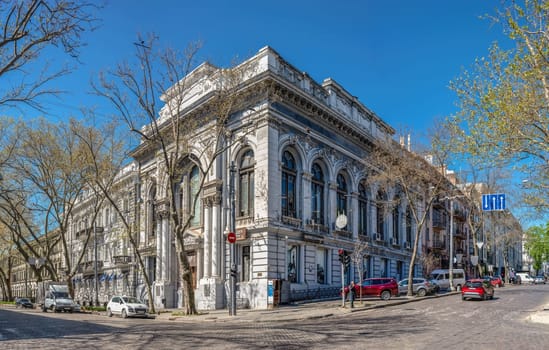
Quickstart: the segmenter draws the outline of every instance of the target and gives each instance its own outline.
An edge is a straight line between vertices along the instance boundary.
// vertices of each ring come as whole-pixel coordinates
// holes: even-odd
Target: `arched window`
[[[191,226],[199,226],[201,217],[201,201],[199,197],[200,185],[200,175],[199,170],[197,166],[193,166],[189,175],[189,208],[192,208],[190,214],[194,215],[191,221]]]
[[[282,215],[294,218],[297,218],[296,201],[296,179],[297,173],[295,160],[293,156],[289,151],[284,151],[282,159],[282,178],[281,182],[282,187],[281,192],[282,197],[281,200]]]
[[[339,174],[337,176],[337,211],[336,216],[342,214],[348,216],[347,211],[347,201],[348,193],[346,180],[344,176],[345,175]]]
[[[239,172],[239,216],[253,216],[254,202],[254,154],[252,150],[247,150],[243,155],[240,161]]]
[[[361,235],[367,235],[368,223],[368,197],[367,188],[363,182],[360,182],[358,188],[358,233]]]
[[[377,238],[380,240],[384,240],[385,217],[385,198],[382,192],[380,191],[379,191],[376,198],[376,230]]]
[[[319,224],[324,224],[324,178],[322,170],[320,166],[316,162],[312,168],[311,195],[311,218],[314,223]]]

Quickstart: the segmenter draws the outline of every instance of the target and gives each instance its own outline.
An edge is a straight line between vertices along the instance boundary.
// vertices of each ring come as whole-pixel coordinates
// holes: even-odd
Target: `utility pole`
[[[454,206],[453,197],[450,201],[450,241],[449,245],[450,253],[449,274],[449,282],[450,286],[449,287],[450,291],[454,291],[453,280],[453,226],[454,210]]]
[[[236,272],[237,274],[236,265],[236,245],[234,242],[230,244],[230,307],[229,314],[232,316],[236,316]],[[236,228],[236,215],[235,202],[236,204],[235,195],[235,182],[236,168],[233,160],[230,167],[230,189],[231,211],[231,233],[235,234]]]
[[[99,306],[98,295],[98,266],[97,241],[97,235],[96,237],[97,228],[94,220],[93,226],[94,242],[94,280],[95,294],[95,298],[94,300],[95,306]]]

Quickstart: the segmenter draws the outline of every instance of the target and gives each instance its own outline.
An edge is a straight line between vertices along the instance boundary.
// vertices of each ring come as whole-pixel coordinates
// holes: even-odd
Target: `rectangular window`
[[[288,245],[287,259],[288,259],[287,265],[288,281],[291,283],[298,283],[300,278],[299,274],[300,268],[299,245]]]
[[[245,282],[250,280],[251,257],[250,254],[250,246],[242,246],[242,258],[241,263],[242,261],[241,270],[241,277],[240,281]]]
[[[322,284],[327,284],[327,274],[326,276],[327,270],[327,253],[326,249],[320,248],[319,249],[318,247],[316,256],[317,276],[317,283]]]

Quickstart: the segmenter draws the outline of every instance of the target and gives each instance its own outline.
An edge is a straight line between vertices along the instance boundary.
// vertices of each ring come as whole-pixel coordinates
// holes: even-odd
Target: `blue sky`
[[[269,45],[296,67],[320,82],[327,77],[332,77],[399,132],[413,131],[418,137],[430,127],[434,118],[449,115],[455,111],[455,94],[448,89],[449,82],[457,77],[463,67],[470,67],[475,58],[485,55],[492,42],[504,39],[501,28],[478,16],[490,13],[500,4],[499,0],[465,0],[443,1],[439,0],[339,1],[310,0],[246,1],[192,1],[162,0],[150,1],[110,0],[99,14],[102,20],[100,28],[84,36],[88,44],[79,58],[83,63],[73,75],[57,82],[59,87],[70,91],[56,105],[55,113],[62,118],[64,114],[75,114],[79,105],[100,103],[86,96],[90,79],[99,72],[133,57],[137,33],[156,33],[162,45],[183,49],[192,41],[201,40],[204,45],[198,56],[201,61],[207,60],[221,66],[228,66],[236,58],[245,59],[256,53],[261,47]]]

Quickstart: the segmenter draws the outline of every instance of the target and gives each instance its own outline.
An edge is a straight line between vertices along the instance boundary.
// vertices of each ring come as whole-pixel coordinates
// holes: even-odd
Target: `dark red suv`
[[[360,299],[360,296],[377,296],[384,300],[389,300],[393,296],[398,296],[398,284],[395,278],[369,278],[364,280],[361,285],[357,284],[355,286],[355,297]],[[345,289],[345,294],[346,296],[349,290],[347,286]]]

